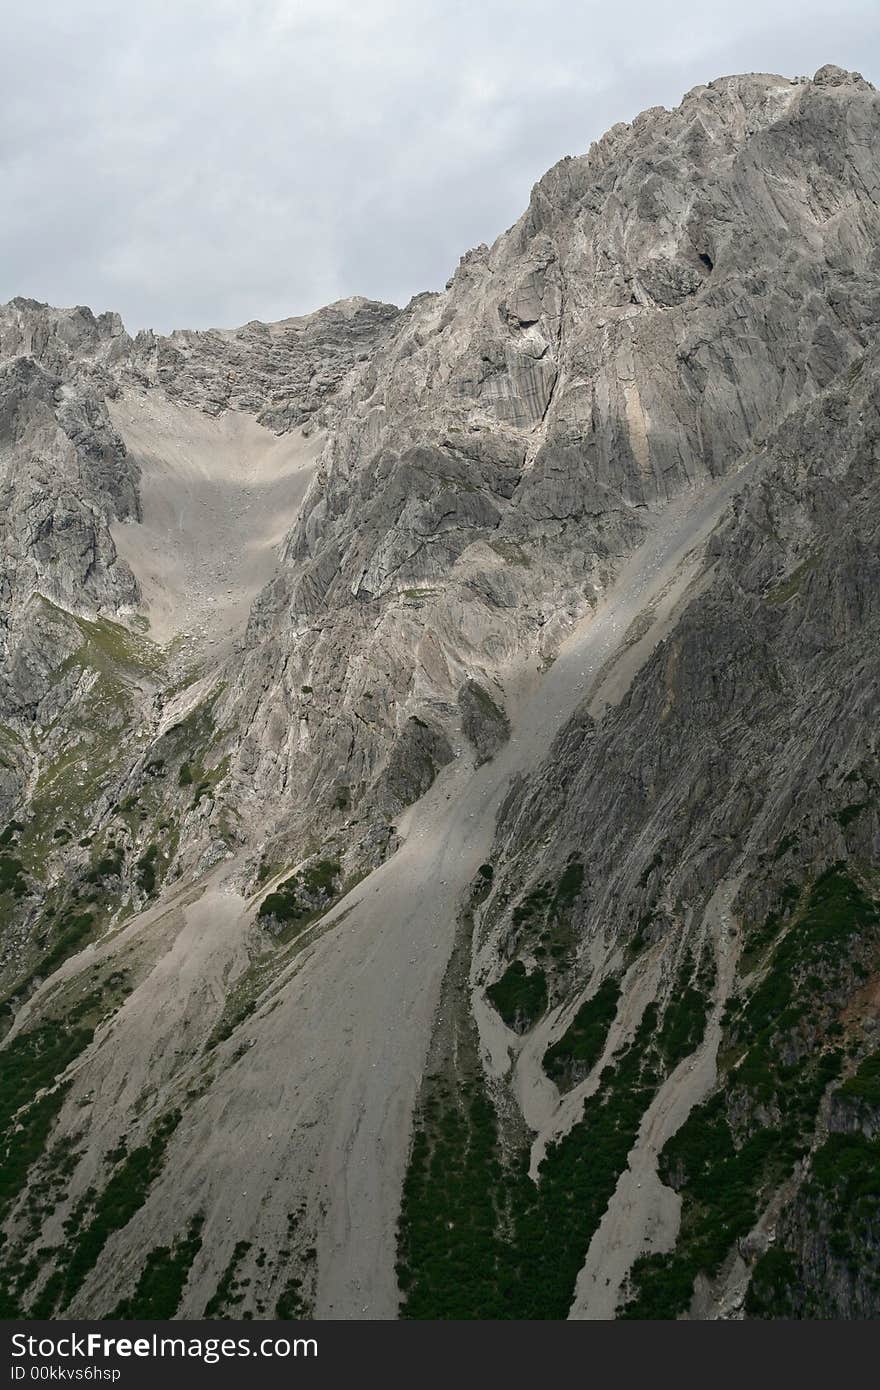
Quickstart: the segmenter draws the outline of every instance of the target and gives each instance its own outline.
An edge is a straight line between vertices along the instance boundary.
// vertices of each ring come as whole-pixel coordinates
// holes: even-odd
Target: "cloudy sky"
[[[0,301],[20,293],[51,302],[120,309],[130,329],[212,326],[284,317],[357,292],[403,304],[414,292],[442,287],[462,250],[493,238],[521,213],[534,180],[563,154],[581,152],[611,124],[655,104],[675,105],[689,86],[728,73],[758,69],[805,75],[830,60],[880,82],[880,5],[877,0],[739,0],[735,6],[680,0],[255,0],[36,0],[27,5],[5,2],[0,46]]]

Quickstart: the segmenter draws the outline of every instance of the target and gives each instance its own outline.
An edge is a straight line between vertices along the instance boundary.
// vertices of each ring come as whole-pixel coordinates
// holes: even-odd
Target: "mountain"
[[[880,351],[880,99],[862,77],[828,65],[809,80],[750,74],[695,87],[673,112],[655,107],[545,174],[515,226],[464,256],[445,289],[398,308],[355,298],[280,324],[130,338],[117,316],[14,300],[0,311],[0,918],[2,1309],[37,1317],[864,1318],[880,1313],[880,701]]]

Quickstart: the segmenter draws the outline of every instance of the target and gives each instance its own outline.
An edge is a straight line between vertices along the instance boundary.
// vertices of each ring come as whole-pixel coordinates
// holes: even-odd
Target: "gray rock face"
[[[462,732],[476,751],[475,765],[479,766],[490,759],[507,741],[510,735],[510,722],[504,710],[499,708],[489,693],[475,681],[466,681],[459,691],[458,703],[462,719]]]
[[[408,716],[425,706],[453,710],[467,661],[484,684],[512,651],[531,646],[538,659],[551,655],[572,620],[599,591],[641,533],[645,508],[728,469],[762,444],[784,418],[849,368],[869,342],[878,313],[876,93],[857,77],[802,84],[764,75],[723,79],[692,91],[675,111],[647,111],[630,126],[616,127],[585,156],[562,161],[537,184],[525,216],[493,245],[465,255],[444,294],[417,297],[401,315],[390,338],[341,392],[339,422],[328,444],[320,480],[287,544],[278,577],[253,611],[242,668],[227,703],[228,716],[251,726],[247,770],[268,793],[278,770],[259,753],[264,710],[295,709],[301,682],[333,690],[332,719],[321,721],[317,742],[327,773],[308,768],[309,785],[333,787],[333,769],[353,740],[367,784]],[[354,715],[363,689],[383,685],[390,708],[367,732]],[[292,748],[284,768],[296,782],[300,755]],[[339,682],[339,655],[348,652],[350,674]]]
[[[871,347],[842,381],[794,412],[767,442],[757,475],[708,546],[706,573],[621,700],[594,719],[585,709],[562,730],[549,760],[507,799],[492,856],[495,892],[482,926],[501,961],[531,956],[547,929],[540,885],[558,883],[573,860],[583,867],[583,884],[566,921],[569,949],[544,960],[552,1005],[570,1014],[588,979],[621,977],[630,955],[646,951],[660,961],[658,1040],[673,1017],[687,963],[700,960],[713,933],[712,902],[728,884],[732,909],[714,949],[719,978],[731,949],[740,962],[727,987],[721,1073],[711,1101],[694,1103],[692,1128],[660,1150],[660,1174],[682,1194],[686,1232],[701,1218],[732,1223],[717,1265],[702,1266],[684,1235],[657,1267],[639,1275],[637,1239],[630,1258],[632,1316],[728,1316],[742,1307],[743,1281],[756,1271],[745,1313],[765,1317],[866,1317],[876,1310],[877,1219],[854,1195],[876,1161],[875,1112],[836,1100],[838,1042],[845,1042],[844,1078],[877,1052],[875,973],[880,963],[880,912],[875,905],[880,831],[876,730],[880,716],[880,565],[876,548],[880,527],[880,359]],[[804,1117],[783,1142],[784,1158],[751,1172],[750,1206],[740,1218],[725,1217],[724,1186],[736,1170],[720,1167],[713,1184],[689,1166],[689,1144],[730,1142],[758,1146],[787,1124],[786,1076],[798,1074]],[[660,1279],[703,1268],[693,1299],[671,1303]],[[720,1262],[738,1248],[747,1259],[744,1276]],[[846,1155],[832,1147],[835,1133],[858,1133]],[[831,1180],[828,1173],[849,1162],[861,1178]],[[825,881],[835,885],[834,915],[820,896]],[[796,1157],[798,1181],[788,1180]]]
[[[25,609],[36,593],[74,613],[133,610],[138,600],[138,586],[128,567],[119,562],[109,528],[112,520],[138,516],[137,474],[109,420],[105,398],[112,389],[111,368],[128,343],[117,315],[94,317],[88,309],[56,310],[19,298],[0,311],[0,554],[0,719],[40,700],[40,688],[21,676],[29,659],[19,646],[32,647],[34,634]],[[59,665],[66,653],[49,649],[43,658],[50,668]]]
[[[235,330],[177,331],[166,337],[143,331],[136,336],[122,376],[141,386],[158,387],[173,400],[192,404],[212,415],[231,409],[247,412],[278,434],[304,423],[325,410],[349,372],[387,338],[399,313],[396,307],[357,297],[322,308],[313,314],[272,324],[253,322]]]
[[[414,716],[408,722],[403,733],[395,744],[382,780],[382,788],[391,814],[414,803],[431,787],[440,768],[452,760],[453,753],[448,741],[436,728]]]
[[[880,98],[859,76],[826,66],[809,82],[753,73],[696,87],[673,112],[655,107],[547,172],[510,231],[463,256],[444,293],[419,295],[403,310],[356,298],[281,324],[130,339],[117,316],[13,300],[0,314],[0,1019],[15,1038],[44,1026],[73,1049],[45,1146],[0,1214],[6,1238],[0,1309],[50,1316],[136,1301],[148,1244],[181,1241],[198,1210],[208,1215],[177,1311],[195,1317],[214,1306],[239,1241],[246,1312],[270,1317],[278,1306],[353,1316],[349,1240],[363,1253],[383,1316],[397,1308],[393,1245],[415,1088],[421,1075],[460,1076],[466,1104],[447,1132],[465,1135],[485,1072],[503,1141],[486,1174],[511,1166],[485,1288],[500,1269],[529,1316],[873,1315],[877,1285],[847,1275],[847,1260],[875,1260],[875,1236],[843,1251],[833,1226],[851,1197],[822,1178],[825,1143],[876,1144],[868,1064],[877,1055],[879,728]],[[112,540],[123,522],[152,585],[170,564],[142,519],[154,486],[169,512],[209,526],[216,492],[199,489],[202,447],[218,456],[247,508],[313,477],[292,529],[250,533],[277,547],[278,565],[239,630],[215,622],[161,647],[148,640],[143,588]],[[77,1282],[59,1236],[64,1220],[99,1200],[125,1135],[164,1147],[150,1197]],[[517,1230],[536,1232],[585,1154],[591,1167],[576,1220],[544,1233],[557,1265],[539,1279],[515,1244]],[[259,901],[290,884],[310,864],[335,917],[298,929],[296,912],[258,927]],[[673,563],[658,550],[662,518],[708,503],[721,486],[734,497]],[[423,1218],[471,1238],[473,1225],[441,1184]],[[430,1274],[413,1255],[407,1298],[438,1316]],[[596,630],[603,662],[572,671],[571,635]],[[38,1263],[27,1189],[52,1193],[38,1239],[54,1253]],[[50,1165],[56,1139],[71,1143],[70,1181],[56,1191]],[[249,557],[215,556],[227,600]],[[238,463],[255,434],[272,446],[245,478]],[[485,991],[504,977],[513,1030]],[[23,1048],[34,1097],[52,1083]],[[602,1140],[571,1162],[589,1121]],[[32,1142],[17,1115],[1,1142]],[[306,434],[312,454],[271,452]],[[445,943],[464,912],[442,989]],[[716,1213],[712,1191],[746,1195]],[[445,1113],[452,1087],[417,1122]]]

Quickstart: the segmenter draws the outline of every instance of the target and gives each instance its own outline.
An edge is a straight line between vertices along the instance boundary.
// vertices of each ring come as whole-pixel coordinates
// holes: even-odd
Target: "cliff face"
[[[643,115],[544,175],[514,228],[464,256],[443,294],[418,296],[403,311],[357,298],[274,326],[129,338],[117,317],[15,300],[0,312],[0,992],[12,1084],[3,1094],[5,1306],[37,1314],[417,1316],[863,1316],[876,1314],[876,1071],[880,957],[877,705],[880,388],[880,101],[860,76],[828,66],[807,83],[763,75],[723,78]]]
[[[109,420],[105,400],[108,383],[107,368],[126,341],[118,316],[104,315],[97,321],[88,310],[52,311],[31,301],[17,300],[4,308],[0,325],[0,362],[2,366],[2,515],[4,628],[11,614],[37,590],[71,608],[133,607],[138,597],[134,577],[118,566],[107,526],[114,517],[137,517],[139,481]]]
[[[865,85],[829,71],[805,86],[767,77],[728,78],[690,93],[676,112],[652,111],[611,132],[584,157],[564,160],[537,185],[525,216],[493,245],[464,257],[445,294],[416,299],[365,370],[352,379],[322,463],[322,487],[312,492],[286,546],[283,566],[251,615],[245,659],[226,708],[251,730],[242,752],[243,767],[269,797],[278,780],[332,802],[343,765],[354,807],[367,800],[390,745],[412,713],[447,727],[468,677],[490,682],[515,651],[548,657],[642,533],[645,509],[730,468],[761,445],[782,419],[845,371],[868,343],[877,314],[875,97]],[[309,684],[308,757],[304,758],[301,686]],[[270,727],[280,709],[285,714],[282,740]]]
[[[877,756],[880,379],[876,354],[869,352],[841,383],[793,414],[767,443],[757,470],[714,535],[671,620],[654,615],[655,650],[643,623],[558,737],[549,757],[508,797],[498,826],[490,894],[480,909],[475,984],[490,1004],[519,962],[528,979],[541,981],[541,1002],[523,1036],[504,1033],[497,1076],[526,1106],[532,1160],[549,1184],[566,1141],[587,1165],[601,1119],[590,1111],[597,1095],[613,1107],[615,1082],[641,1029],[643,1098],[583,1227],[571,1237],[587,1275],[566,1293],[580,1316],[731,1316],[782,1316],[865,1316],[876,1303],[876,1111],[868,1106],[876,1063],[880,916],[876,905],[880,812]],[[681,1202],[678,1221],[642,1196],[659,1173]],[[586,1051],[583,1033],[605,991],[611,1013]],[[524,1305],[520,1315],[553,1315],[540,1301]],[[631,1189],[620,1181],[630,1143]]]

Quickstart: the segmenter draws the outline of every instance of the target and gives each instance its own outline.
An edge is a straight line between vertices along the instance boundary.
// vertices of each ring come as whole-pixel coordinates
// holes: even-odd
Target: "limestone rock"
[[[510,735],[510,722],[504,710],[497,705],[488,691],[477,682],[470,680],[463,684],[458,694],[458,704],[461,711],[463,733],[476,751],[476,767],[487,761],[507,742]]]

